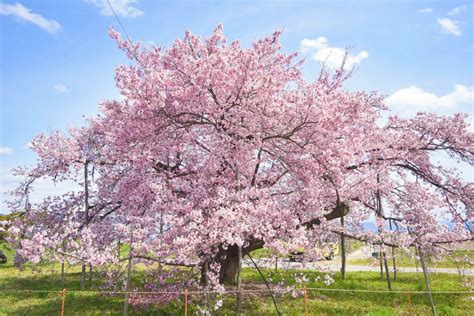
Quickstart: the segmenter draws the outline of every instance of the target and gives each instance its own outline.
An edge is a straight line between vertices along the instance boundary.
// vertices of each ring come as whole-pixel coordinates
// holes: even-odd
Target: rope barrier
[[[295,288],[294,290],[319,291],[344,292],[376,293],[388,293],[407,294],[408,291],[411,294],[426,294],[430,292],[428,291],[393,290],[391,291],[385,290],[353,289],[320,288],[307,288],[303,289],[299,288]],[[67,290],[67,293],[74,293],[91,294],[95,293],[104,294],[147,294],[151,295],[158,294],[183,294],[184,291],[110,291],[76,290]],[[62,294],[63,290],[33,290],[23,289],[25,290],[17,289],[0,289],[0,293],[58,293]],[[191,291],[187,290],[188,295],[191,294],[198,294],[215,293],[224,295],[227,294],[234,294],[239,291],[234,290],[230,290],[222,292],[220,291]],[[431,294],[474,294],[474,291],[432,291]],[[271,292],[267,289],[263,289],[259,290],[241,290],[240,293],[256,293]],[[279,293],[286,292],[291,292],[291,290],[286,290],[282,291],[274,288],[273,292]]]
[[[65,302],[67,293],[96,294],[120,294],[149,295],[172,294],[184,295],[184,316],[188,316],[188,311],[189,297],[193,294],[202,294],[217,293],[223,295],[237,293],[265,293],[272,292],[270,289],[250,290],[239,290],[241,291],[232,290],[223,292],[217,291],[190,291],[186,288],[182,291],[121,291],[75,290],[69,290],[65,289],[59,290],[41,290],[19,289],[0,289],[0,293],[55,293],[60,295],[61,299],[61,316],[65,316]],[[298,290],[303,291],[304,299],[304,305],[305,315],[309,316],[308,295],[308,291],[322,291],[341,292],[376,293],[389,293],[404,294],[408,296],[408,307],[409,315],[413,315],[413,310],[411,296],[413,294],[423,294],[430,293],[427,291],[393,290],[392,291],[384,290],[356,289],[319,288],[318,287],[310,288],[304,287],[302,288],[294,288],[293,290]],[[469,291],[444,291],[432,292],[432,294],[474,294],[473,290]],[[292,290],[275,290],[274,288],[273,292],[283,294],[289,294]]]

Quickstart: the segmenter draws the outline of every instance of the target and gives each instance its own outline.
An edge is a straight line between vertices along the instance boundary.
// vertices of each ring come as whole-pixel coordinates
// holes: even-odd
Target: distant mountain
[[[374,221],[363,221],[362,224],[363,231],[368,231],[375,232],[377,231],[377,227]],[[465,227],[472,232],[474,232],[474,222],[471,221],[466,223]],[[453,229],[454,225],[452,222],[446,221],[442,221],[441,224],[443,224],[447,225],[448,229]],[[389,230],[389,226],[390,225],[386,224],[385,229]]]

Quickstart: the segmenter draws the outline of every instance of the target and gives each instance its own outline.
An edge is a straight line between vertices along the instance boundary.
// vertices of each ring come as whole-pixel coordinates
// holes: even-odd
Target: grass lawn
[[[474,268],[473,262],[474,262],[474,249],[461,249],[453,252],[453,254],[445,257],[441,259],[436,259],[427,257],[427,264],[432,268],[455,268],[462,267],[472,269]],[[397,267],[413,267],[417,266],[420,267],[420,263],[415,258],[414,253],[410,255],[398,249],[395,251],[395,255]],[[377,259],[371,258],[365,258],[363,259],[349,259],[347,264],[358,265],[370,265]],[[460,264],[459,259],[466,256],[469,258],[471,263],[467,262],[464,262]],[[390,264],[392,264],[392,260],[389,258]],[[378,265],[378,259],[376,263]]]
[[[13,267],[11,262],[0,266],[0,290],[0,315],[59,315],[61,307],[59,292],[47,293],[39,292],[27,293],[7,292],[3,290],[14,289],[57,290],[61,289],[59,265],[44,265],[39,268],[30,266],[21,271]],[[308,305],[311,315],[409,315],[409,310],[418,315],[430,315],[430,308],[427,294],[411,294],[411,307],[408,302],[408,295],[404,293],[372,293],[350,292],[308,291]],[[123,294],[116,296],[109,296],[86,292],[71,292],[80,288],[80,266],[66,266],[65,287],[70,291],[66,297],[66,315],[121,315],[123,306]],[[316,277],[325,275],[318,272],[306,271],[306,275],[309,279],[308,287],[358,290],[356,289],[387,290],[386,282],[381,280],[378,273],[366,272],[358,272],[348,273],[346,281],[341,280],[339,273],[333,276],[335,281],[328,287],[320,281],[316,281]],[[435,301],[440,315],[474,315],[474,294],[436,294]],[[245,294],[243,298],[243,315],[275,315],[275,309],[268,293],[260,293]],[[433,291],[466,291],[457,275],[435,274],[430,276]],[[183,315],[183,303],[181,298],[165,306],[156,306],[143,310],[131,307],[131,315]],[[294,298],[290,295],[276,296],[278,306],[283,315],[304,315],[304,300],[302,295]],[[422,274],[400,273],[397,281],[393,283],[394,290],[424,291],[425,287]],[[303,271],[281,270],[263,269],[263,274],[275,284],[281,281],[286,285],[295,285],[294,274],[299,274]],[[266,289],[256,269],[245,268],[242,275],[245,289]],[[215,315],[235,315],[235,294],[227,294],[220,298],[211,296],[211,303],[219,299],[223,299],[223,306]],[[203,297],[191,294],[189,307],[190,315],[196,311],[196,304],[203,304]],[[134,282],[138,285],[143,279],[143,271],[139,268],[134,274]],[[0,245],[1,249],[11,258],[12,250],[4,251],[6,246]],[[97,289],[98,285],[96,280],[91,289]],[[94,275],[95,280],[99,276]]]

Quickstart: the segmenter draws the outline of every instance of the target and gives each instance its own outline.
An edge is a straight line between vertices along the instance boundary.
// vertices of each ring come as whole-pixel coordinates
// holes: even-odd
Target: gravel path
[[[306,270],[327,271],[336,272],[340,270],[341,265],[340,258],[336,256],[332,261],[326,261],[310,262],[303,265],[302,263],[279,259],[278,262],[278,269],[297,269]],[[351,272],[358,272],[363,271],[376,272],[380,271],[379,266],[359,265],[346,265],[346,271]],[[267,258],[262,258],[260,259],[254,259],[259,267],[271,268],[275,268],[275,259]],[[432,273],[436,273],[459,274],[459,271],[455,268],[431,268],[428,270]],[[421,267],[398,267],[396,271],[407,273],[422,273]],[[243,261],[243,265],[247,267],[253,267],[252,261],[245,259]],[[474,270],[470,269],[463,270],[463,275],[474,275]]]

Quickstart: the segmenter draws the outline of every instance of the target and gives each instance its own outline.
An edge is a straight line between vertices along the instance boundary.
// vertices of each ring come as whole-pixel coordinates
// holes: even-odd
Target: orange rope
[[[82,290],[67,290],[67,292],[83,294],[93,293],[104,294],[122,294],[126,293],[135,294],[151,294],[149,295],[158,294],[183,294],[183,291],[104,291]],[[345,292],[374,293],[399,293],[406,294],[407,290],[394,290],[390,291],[386,290],[376,290],[354,289],[321,288],[306,288],[307,291],[322,291]],[[0,289],[0,293],[51,293],[61,293],[61,290],[32,290],[26,289],[22,290],[18,289]],[[239,292],[235,290],[217,291],[188,291],[188,294],[203,294],[208,293],[229,294],[236,293]],[[431,294],[473,294],[473,291],[432,291]],[[241,290],[240,293],[254,293],[271,292],[267,289],[260,290]],[[410,294],[425,294],[430,293],[427,291],[410,291]],[[286,291],[273,290],[273,292],[285,294]]]

